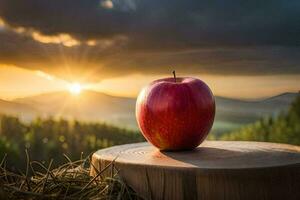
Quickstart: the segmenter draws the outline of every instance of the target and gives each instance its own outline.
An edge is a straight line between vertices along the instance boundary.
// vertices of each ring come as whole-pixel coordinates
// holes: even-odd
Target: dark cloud
[[[284,74],[300,73],[300,2],[296,0],[254,0],[250,1],[238,0],[217,1],[203,0],[104,0],[26,0],[0,0],[0,16],[9,28],[0,31],[0,62],[16,64],[23,67],[39,68],[44,70],[61,74],[60,68],[67,65],[74,71],[81,72],[92,68],[97,77],[101,77],[132,73],[157,73],[168,72],[171,66],[190,73],[239,74]],[[56,36],[63,33],[70,35],[74,40],[79,41],[80,45],[69,47],[53,42],[43,43],[32,36],[33,31],[45,36]],[[16,29],[21,27],[27,31],[18,33]],[[98,42],[92,46],[87,45],[90,40]]]

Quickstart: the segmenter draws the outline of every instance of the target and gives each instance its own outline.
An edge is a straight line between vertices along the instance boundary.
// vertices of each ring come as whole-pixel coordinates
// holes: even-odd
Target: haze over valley
[[[38,117],[46,118],[48,117],[72,119],[97,122],[103,122],[116,125],[122,127],[136,130],[138,128],[135,118],[135,98],[120,97],[108,95],[107,94],[88,90],[83,90],[80,95],[72,95],[69,91],[48,93],[22,98],[18,98],[10,101],[4,100],[0,100],[0,113],[3,114],[18,116],[24,121],[30,121]],[[297,95],[297,93],[284,93],[279,95],[257,100],[243,100],[216,96],[216,116],[213,131],[218,133],[232,130],[245,124],[254,122],[261,117],[265,116],[276,115],[282,111],[286,111],[289,105]]]

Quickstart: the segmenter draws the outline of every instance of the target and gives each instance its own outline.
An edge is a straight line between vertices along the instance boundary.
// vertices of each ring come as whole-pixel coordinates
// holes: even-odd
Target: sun
[[[74,95],[79,95],[81,93],[82,89],[82,88],[81,84],[77,83],[72,83],[68,86],[70,87],[68,88],[70,93]]]

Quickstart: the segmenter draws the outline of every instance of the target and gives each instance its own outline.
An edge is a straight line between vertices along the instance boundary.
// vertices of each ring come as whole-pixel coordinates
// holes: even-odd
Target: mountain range
[[[131,98],[111,96],[104,93],[86,90],[77,96],[73,95],[68,92],[55,92],[15,99],[10,101],[0,100],[0,113],[5,114],[18,116],[25,121],[29,121],[38,116],[41,117],[47,117],[51,116],[57,118],[62,117],[62,118],[83,120],[85,121],[104,122],[132,129],[137,129],[137,126],[135,118],[135,98]],[[231,130],[245,124],[253,122],[259,118],[265,116],[276,115],[287,110],[289,105],[297,95],[297,93],[285,93],[265,99],[253,100],[244,100],[228,98],[216,96],[216,116],[213,131],[218,132],[222,132]]]

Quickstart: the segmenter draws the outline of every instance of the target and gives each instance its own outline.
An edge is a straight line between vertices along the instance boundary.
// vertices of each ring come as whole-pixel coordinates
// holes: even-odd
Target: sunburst
[[[74,82],[76,83],[72,83],[68,86],[70,87],[68,88],[70,93],[73,95],[79,95],[81,93],[82,89],[82,85],[80,83]]]

